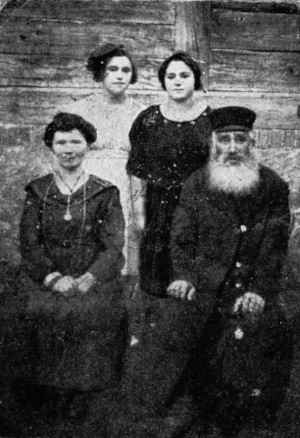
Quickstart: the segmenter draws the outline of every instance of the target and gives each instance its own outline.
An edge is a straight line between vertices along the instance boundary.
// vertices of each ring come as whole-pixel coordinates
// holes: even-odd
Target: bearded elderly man
[[[267,428],[274,422],[276,413],[284,396],[289,374],[291,354],[289,331],[278,303],[278,295],[281,290],[281,270],[287,251],[290,218],[288,199],[288,186],[273,170],[258,163],[252,151],[253,141],[252,130],[256,115],[253,111],[243,107],[222,107],[211,112],[212,135],[210,160],[205,170],[196,171],[185,183],[173,223],[171,246],[174,280],[167,289],[170,296],[193,302],[205,321],[197,356],[194,360],[193,390],[205,419],[221,428],[223,436],[236,437],[243,426]]]

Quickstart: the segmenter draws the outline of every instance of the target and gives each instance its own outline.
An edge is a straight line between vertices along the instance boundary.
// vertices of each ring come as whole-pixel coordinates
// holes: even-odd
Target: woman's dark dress
[[[37,372],[43,382],[54,377],[56,385],[84,389],[103,388],[116,378],[117,352],[118,348],[115,344],[121,325],[122,315],[120,279],[120,272],[124,262],[122,254],[124,222],[117,188],[93,176],[89,178],[88,182],[73,194],[71,204],[72,221],[65,221],[64,216],[67,205],[67,196],[61,194],[56,185],[51,174],[29,183],[26,189],[27,195],[20,227],[20,236],[23,278],[24,282],[22,287],[28,295],[26,307],[27,314],[35,315],[44,321],[45,329],[62,330],[64,347],[59,358],[52,354],[46,365],[40,360],[46,349],[42,339],[40,345],[39,360],[41,367]],[[85,295],[78,294],[69,298],[47,291],[43,286],[43,280],[50,272],[57,272],[77,278],[88,271],[96,277],[96,285]],[[50,364],[59,359],[54,375],[47,375],[45,368],[51,368]],[[46,319],[50,325],[45,325]],[[57,344],[57,339],[52,340]]]
[[[96,394],[108,393],[119,381],[123,356],[126,344],[126,313],[123,305],[120,281],[120,273],[124,263],[122,252],[124,224],[118,189],[114,186],[94,176],[90,176],[86,184],[72,194],[71,205],[72,221],[63,220],[67,205],[67,197],[59,191],[54,181],[53,175],[49,174],[30,183],[26,188],[26,199],[20,226],[20,246],[22,259],[20,273],[16,280],[15,300],[18,307],[14,325],[15,329],[21,324],[23,340],[20,344],[26,354],[21,357],[23,362],[21,368],[14,368],[12,378],[17,378],[30,384],[30,388],[49,388],[43,393],[47,399],[50,388],[57,388],[54,398],[59,394],[68,394],[67,400],[73,394]],[[65,298],[62,294],[47,290],[42,284],[48,273],[57,272],[77,278],[88,271],[94,275],[96,283],[84,296],[78,292],[74,296]],[[43,396],[39,393],[37,404],[41,404]],[[47,403],[54,403],[51,396]],[[11,358],[16,353],[12,351]]]
[[[207,116],[209,112],[209,107],[195,120],[180,123],[166,119],[162,114],[158,105],[154,105],[141,112],[134,122],[130,132],[131,150],[127,167],[128,173],[147,181],[146,198],[146,221],[144,238],[141,245],[140,258],[140,276],[142,288],[148,293],[160,296],[164,296],[172,274],[169,252],[169,239],[171,222],[179,197],[182,185],[191,173],[205,164],[208,157],[208,140],[210,132],[210,126]]]

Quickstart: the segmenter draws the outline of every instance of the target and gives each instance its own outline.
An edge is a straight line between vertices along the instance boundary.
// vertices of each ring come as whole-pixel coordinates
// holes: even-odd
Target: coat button
[[[238,326],[234,332],[234,335],[235,339],[240,340],[244,337],[244,333],[242,329],[239,327]]]
[[[240,229],[242,233],[245,233],[247,230],[247,226],[243,224],[241,226],[240,224]]]
[[[132,335],[131,338],[130,342],[130,346],[132,347],[138,344],[139,343],[139,339],[134,335]]]

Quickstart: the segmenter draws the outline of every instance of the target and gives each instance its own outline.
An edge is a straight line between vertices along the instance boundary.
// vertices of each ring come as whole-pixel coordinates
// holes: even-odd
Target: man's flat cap
[[[248,108],[244,107],[234,106],[228,106],[216,109],[210,112],[209,117],[213,131],[221,131],[244,130],[252,130],[254,122],[256,118],[256,113]]]

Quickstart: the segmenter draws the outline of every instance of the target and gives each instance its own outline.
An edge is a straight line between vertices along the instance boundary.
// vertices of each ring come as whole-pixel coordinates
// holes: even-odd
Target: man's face
[[[254,142],[248,131],[238,130],[240,131],[227,131],[213,132],[212,139],[210,163],[209,164],[209,176],[211,188],[221,190],[227,193],[233,193],[237,194],[248,193],[259,183],[259,172],[257,160],[250,149]]]
[[[241,131],[226,131],[214,132],[213,137],[213,149],[215,153],[215,159],[220,162],[229,166],[237,166],[244,162],[249,155],[249,150],[251,143],[251,138],[248,131],[239,130]]]

